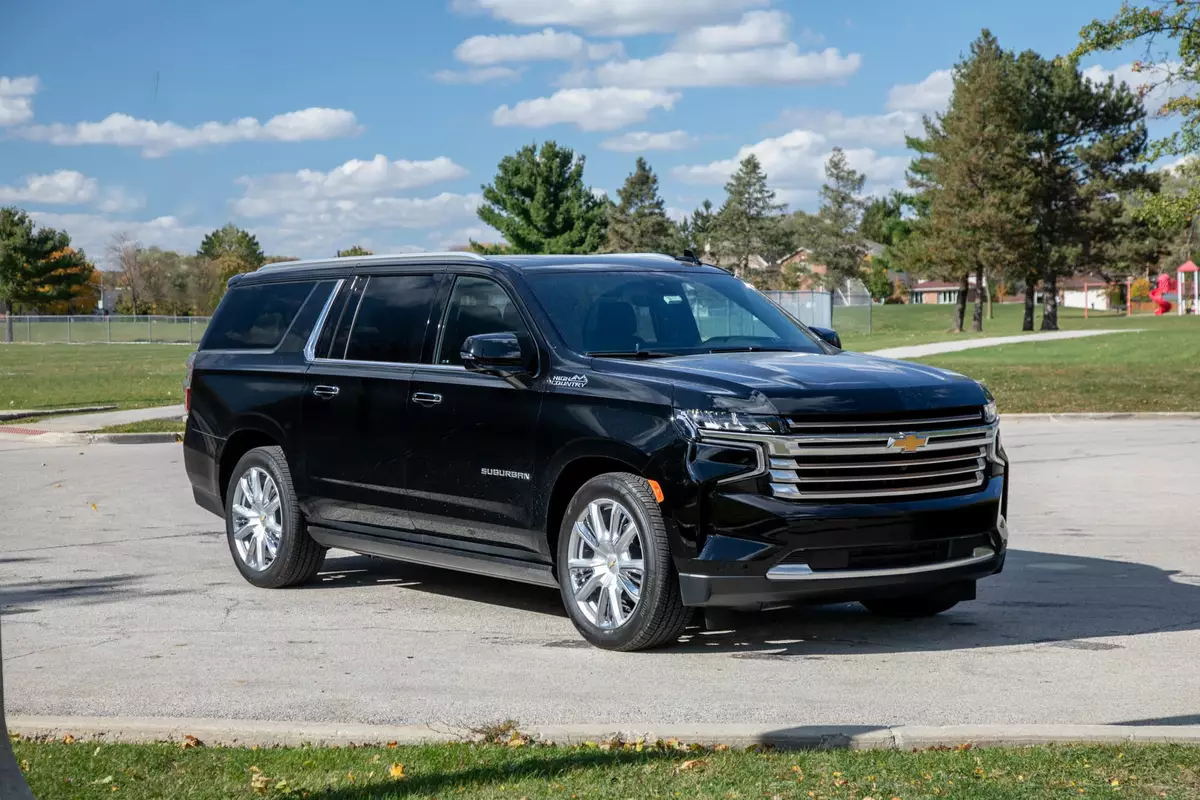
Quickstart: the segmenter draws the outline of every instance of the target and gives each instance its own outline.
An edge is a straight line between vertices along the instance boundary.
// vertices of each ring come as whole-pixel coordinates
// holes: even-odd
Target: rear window
[[[299,311],[315,286],[315,282],[273,283],[234,287],[226,295],[209,325],[201,349],[208,350],[232,349],[272,349],[278,346]]]

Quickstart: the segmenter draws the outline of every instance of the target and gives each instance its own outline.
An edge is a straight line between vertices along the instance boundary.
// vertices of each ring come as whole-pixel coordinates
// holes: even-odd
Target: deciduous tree
[[[480,219],[500,232],[507,242],[502,252],[542,254],[578,254],[599,252],[606,240],[606,201],[596,197],[583,180],[585,158],[548,140],[539,149],[533,145],[524,146],[516,154],[502,159],[493,183],[482,187],[484,201],[477,212]],[[472,247],[479,252],[493,252],[496,248],[472,241]]]
[[[231,257],[244,265],[243,271],[257,270],[264,262],[264,254],[255,236],[230,222],[224,226],[213,231],[204,237],[197,254],[216,262],[225,257]]]
[[[344,250],[337,250],[337,257],[341,258],[346,257],[357,257],[374,255],[373,252],[356,244]]]
[[[6,320],[5,340],[12,341],[12,314],[17,309],[35,311],[61,301],[70,301],[91,282],[94,269],[83,252],[72,247],[69,234],[52,228],[36,226],[27,213],[17,208],[0,208],[0,302],[4,308]]]

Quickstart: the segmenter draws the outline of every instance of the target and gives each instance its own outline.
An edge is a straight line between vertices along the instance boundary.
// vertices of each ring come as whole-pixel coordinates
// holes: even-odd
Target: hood
[[[627,366],[650,372],[674,384],[676,407],[739,411],[749,413],[810,414],[877,413],[892,411],[912,411],[982,405],[989,399],[984,389],[973,380],[953,372],[929,366],[856,353],[816,354],[797,352],[770,352],[762,353],[704,354],[639,362],[605,362],[605,367]]]

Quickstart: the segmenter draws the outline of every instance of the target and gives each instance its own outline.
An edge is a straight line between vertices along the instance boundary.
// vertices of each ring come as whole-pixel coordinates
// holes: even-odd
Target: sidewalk
[[[86,414],[67,415],[48,418],[22,425],[22,431],[35,431],[39,433],[72,433],[96,430],[108,426],[124,424],[146,420],[181,417],[186,413],[184,405],[168,406]],[[0,422],[0,433],[4,432],[4,425]]]
[[[1012,344],[1082,338],[1111,334],[1141,332],[1141,329],[1128,329],[1110,330],[1064,331],[1028,334],[999,337],[993,337],[934,343],[892,348],[868,352],[869,355],[898,359],[910,359],[981,348]]]

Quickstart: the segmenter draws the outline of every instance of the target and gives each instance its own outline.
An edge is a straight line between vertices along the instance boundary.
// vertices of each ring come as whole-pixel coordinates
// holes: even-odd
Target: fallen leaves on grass
[[[68,734],[64,735],[63,740],[62,739],[63,744],[69,745],[73,744],[77,741],[74,736],[68,733]]]
[[[393,763],[389,769],[389,774],[392,779],[399,780],[403,779],[407,777],[404,772],[404,768],[403,764],[397,763]]]
[[[708,763],[706,759],[689,759],[691,760],[686,760],[679,764],[675,769],[676,774],[687,771],[691,771],[703,769]]]
[[[203,746],[203,742],[193,735],[188,734],[183,737],[183,740],[180,745],[181,749],[186,749],[202,747]]]
[[[251,767],[252,775],[250,785],[251,790],[256,794],[263,795],[267,794],[270,788],[270,779],[255,768]]]

